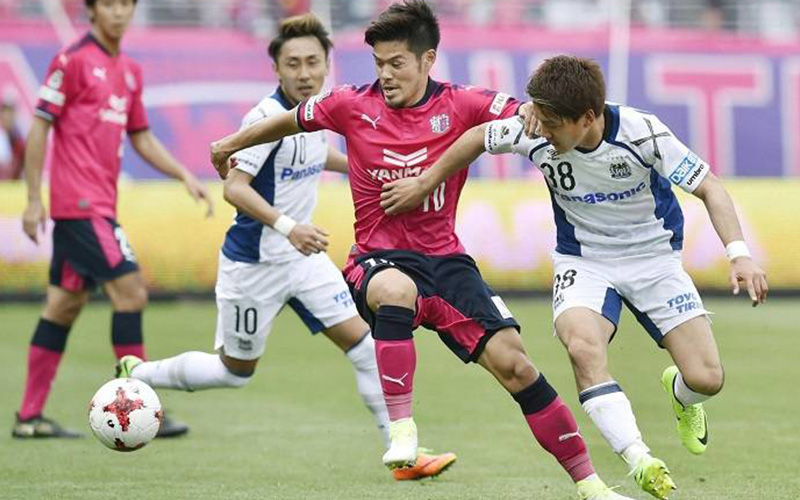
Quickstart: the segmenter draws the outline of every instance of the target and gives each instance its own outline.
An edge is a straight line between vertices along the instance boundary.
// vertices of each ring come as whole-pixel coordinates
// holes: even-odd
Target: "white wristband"
[[[730,262],[731,261],[739,257],[751,257],[749,250],[745,242],[741,240],[737,240],[729,243],[726,247],[726,256]]]
[[[288,238],[293,228],[296,226],[297,222],[290,217],[282,214],[275,222],[272,227],[275,230],[283,235]]]

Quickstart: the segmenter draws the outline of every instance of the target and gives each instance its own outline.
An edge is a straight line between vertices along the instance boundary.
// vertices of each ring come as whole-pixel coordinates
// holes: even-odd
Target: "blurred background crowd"
[[[509,27],[516,25],[541,25],[556,28],[577,28],[605,23],[609,4],[630,2],[631,18],[637,26],[719,30],[777,38],[794,38],[800,31],[800,0],[432,0],[443,23]],[[135,23],[140,26],[179,26],[238,27],[258,36],[270,37],[278,19],[310,10],[329,19],[334,31],[363,25],[389,4],[390,0],[140,0]],[[0,18],[32,19],[45,17],[50,0],[0,0]],[[84,16],[83,0],[63,0],[63,4],[68,15],[77,21]]]

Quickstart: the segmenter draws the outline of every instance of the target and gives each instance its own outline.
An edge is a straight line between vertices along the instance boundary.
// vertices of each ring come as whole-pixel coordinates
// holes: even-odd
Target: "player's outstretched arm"
[[[49,121],[37,116],[34,120],[28,135],[24,159],[24,176],[28,193],[28,202],[22,218],[24,232],[33,242],[38,244],[38,229],[41,226],[43,232],[47,219],[47,212],[42,203],[41,188],[41,181],[46,152],[47,138],[51,125]]]
[[[268,202],[251,187],[253,176],[239,169],[232,168],[226,178],[224,185],[223,194],[226,201],[238,209],[263,224],[271,227],[285,236],[297,250],[306,255],[325,251],[328,245],[328,233],[323,229],[311,224],[299,224],[288,216],[283,214]]]
[[[431,194],[436,187],[458,171],[469,166],[473,162],[485,151],[484,138],[487,124],[483,123],[469,130],[460,136],[431,167],[425,170],[420,176],[400,179],[383,185],[383,191],[381,195],[381,205],[387,214],[394,215],[410,211],[422,204],[425,198]]]
[[[332,171],[345,174],[349,173],[349,168],[347,156],[332,146],[328,146],[328,154],[325,166],[325,170]]]
[[[206,217],[212,216],[214,209],[213,202],[206,188],[197,178],[175,159],[157,137],[149,129],[131,134],[129,137],[132,145],[139,155],[152,167],[170,177],[182,181],[191,197],[196,201],[205,201],[207,208]]]
[[[222,179],[226,178],[229,168],[228,160],[235,152],[260,144],[274,142],[288,136],[303,132],[296,120],[297,107],[289,111],[261,120],[248,127],[243,128],[237,132],[211,143],[210,148],[211,162]]]
[[[709,172],[699,186],[692,193],[704,202],[715,230],[726,248],[726,254],[731,263],[730,276],[730,282],[733,293],[737,295],[740,289],[739,282],[743,282],[746,286],[754,307],[766,300],[768,286],[765,273],[752,258],[746,246],[740,224],[731,198],[720,179]]]

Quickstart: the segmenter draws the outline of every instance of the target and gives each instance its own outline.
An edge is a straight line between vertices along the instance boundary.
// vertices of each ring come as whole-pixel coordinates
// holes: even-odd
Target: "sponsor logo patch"
[[[687,177],[690,173],[694,171],[700,159],[693,153],[689,152],[686,156],[670,175],[668,179],[675,184],[681,184]]]
[[[503,93],[498,93],[495,97],[490,107],[490,113],[494,115],[500,115],[505,105],[508,101],[510,99],[510,95]]]

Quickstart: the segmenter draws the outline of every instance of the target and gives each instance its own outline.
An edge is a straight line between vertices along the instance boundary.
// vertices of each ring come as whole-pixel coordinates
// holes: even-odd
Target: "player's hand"
[[[396,215],[410,211],[421,205],[428,194],[425,189],[421,180],[419,177],[407,177],[382,185],[383,190],[380,196],[380,205],[388,215]]]
[[[328,245],[328,239],[329,233],[323,229],[311,224],[296,224],[287,237],[294,247],[303,254],[307,256],[313,253],[317,253],[325,251]]]
[[[229,160],[231,153],[225,152],[222,148],[222,140],[212,142],[210,146],[210,154],[211,162],[221,179],[225,179],[230,169]]]
[[[529,138],[533,138],[537,137],[536,130],[538,126],[538,122],[533,113],[533,102],[527,102],[519,107],[518,114],[522,118],[524,125],[524,132]]]
[[[22,219],[23,229],[25,233],[34,243],[38,244],[38,229],[40,225],[43,234],[45,230],[47,219],[47,212],[46,210],[40,201],[30,201],[24,210]]]
[[[730,277],[730,282],[733,294],[738,296],[740,289],[740,282],[744,283],[752,302],[753,307],[765,302],[768,290],[768,286],[766,278],[766,273],[749,257],[743,256],[735,258],[731,262]]]
[[[212,217],[214,213],[214,203],[205,185],[200,182],[195,176],[188,173],[184,179],[184,184],[189,194],[196,202],[203,201],[207,205],[206,216],[207,218]]]

